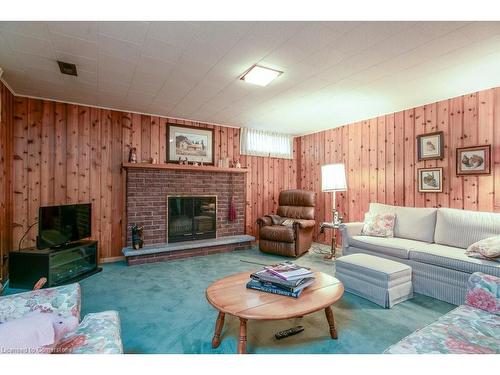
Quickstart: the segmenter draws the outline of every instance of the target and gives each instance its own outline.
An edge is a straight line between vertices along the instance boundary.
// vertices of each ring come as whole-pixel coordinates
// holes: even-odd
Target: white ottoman
[[[412,271],[410,266],[390,260],[366,254],[359,253],[344,256],[337,259],[336,264],[336,272],[335,277],[339,279],[344,285],[346,291],[357,295],[367,299],[385,308],[390,308],[397,304],[413,297],[413,291],[411,279]]]

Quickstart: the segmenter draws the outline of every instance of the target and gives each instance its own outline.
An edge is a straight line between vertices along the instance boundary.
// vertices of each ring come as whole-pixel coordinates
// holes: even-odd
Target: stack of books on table
[[[278,264],[269,266],[265,266],[263,270],[258,271],[251,274],[251,279],[246,286],[248,288],[270,293],[298,298],[304,289],[314,283],[315,279],[313,273],[310,269],[297,265],[291,262],[285,262]]]

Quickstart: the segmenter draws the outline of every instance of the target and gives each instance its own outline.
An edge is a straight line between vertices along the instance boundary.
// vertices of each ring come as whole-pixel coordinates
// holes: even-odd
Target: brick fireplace
[[[245,231],[245,173],[239,173],[219,171],[193,170],[184,170],[153,168],[142,168],[137,167],[127,169],[126,196],[127,225],[137,224],[144,227],[144,241],[147,246],[167,243],[168,232],[167,219],[167,204],[168,196],[200,196],[215,195],[217,199],[216,226],[216,234],[218,238],[226,236],[243,235]],[[234,221],[228,221],[230,201],[233,195],[237,214]],[[131,238],[130,231],[127,231],[127,245],[131,246]]]

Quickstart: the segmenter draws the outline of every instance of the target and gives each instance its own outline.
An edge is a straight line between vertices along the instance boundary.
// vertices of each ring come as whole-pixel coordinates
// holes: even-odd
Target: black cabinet
[[[50,287],[74,282],[102,270],[97,265],[98,258],[97,251],[98,241],[78,241],[58,249],[44,249],[40,250],[33,248],[10,252],[9,269],[9,284],[11,288],[31,289],[36,282],[42,277],[46,277],[48,281],[45,286]]]

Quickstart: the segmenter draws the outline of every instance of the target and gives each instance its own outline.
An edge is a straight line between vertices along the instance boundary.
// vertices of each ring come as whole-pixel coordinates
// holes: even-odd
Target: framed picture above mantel
[[[196,162],[205,165],[214,165],[214,153],[215,145],[214,130],[210,129],[183,125],[171,124],[167,124],[167,152],[166,159],[168,163],[178,163],[179,161]]]

